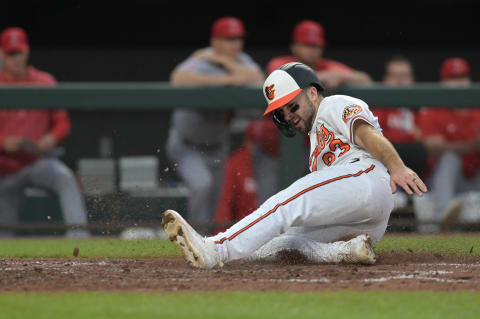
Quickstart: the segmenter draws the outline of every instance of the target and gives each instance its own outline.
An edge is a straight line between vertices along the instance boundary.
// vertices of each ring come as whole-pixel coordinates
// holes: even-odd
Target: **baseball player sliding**
[[[309,164],[311,173],[299,179],[287,188],[268,199],[256,210],[224,232],[212,237],[201,237],[176,211],[168,210],[164,213],[162,222],[169,238],[180,247],[186,260],[191,266],[199,268],[212,268],[240,258],[275,258],[278,252],[284,250],[297,250],[311,261],[333,263],[343,262],[373,264],[376,260],[372,245],[383,237],[393,205],[393,195],[399,185],[409,194],[415,193],[420,196],[427,191],[426,186],[414,171],[406,167],[391,144],[381,133],[381,128],[365,102],[349,96],[341,95],[323,97],[324,87],[312,69],[302,63],[287,63],[271,73],[264,83],[263,90],[268,106],[264,114],[273,112],[273,120],[282,133],[289,137],[294,136],[296,131],[309,135],[311,146]]]

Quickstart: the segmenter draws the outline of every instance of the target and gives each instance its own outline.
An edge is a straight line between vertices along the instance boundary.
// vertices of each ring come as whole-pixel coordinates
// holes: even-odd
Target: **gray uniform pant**
[[[77,182],[70,169],[62,162],[55,158],[44,158],[39,160],[32,165],[26,167],[18,173],[0,177],[0,224],[18,224],[18,211],[25,187],[36,187],[48,190],[56,194],[59,198],[65,224],[83,226],[87,225],[87,217],[85,203]],[[12,233],[0,232],[0,236],[7,236]]]
[[[188,209],[188,219],[190,223],[194,225],[196,230],[205,235],[212,233],[213,227],[213,222],[223,181],[224,165],[227,153],[228,145],[215,150],[205,151],[200,150],[190,145],[186,145],[176,134],[170,134],[167,144],[167,154],[169,158],[176,166],[176,171],[189,188]]]
[[[429,182],[429,191],[433,201],[435,209],[435,213],[442,214],[442,213],[453,199],[460,194],[470,191],[480,191],[480,172],[477,172],[476,176],[472,179],[466,179],[463,174],[462,169],[462,157],[454,152],[446,152],[440,158]]]

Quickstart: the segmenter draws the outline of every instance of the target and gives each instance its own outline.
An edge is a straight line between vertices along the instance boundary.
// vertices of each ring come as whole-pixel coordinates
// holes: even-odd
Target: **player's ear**
[[[311,85],[306,89],[306,92],[308,96],[311,101],[315,101],[318,98],[319,94],[318,90],[315,86]]]

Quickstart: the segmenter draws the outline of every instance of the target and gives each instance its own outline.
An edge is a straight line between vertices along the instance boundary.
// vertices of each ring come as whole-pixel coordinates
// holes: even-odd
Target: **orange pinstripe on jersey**
[[[265,218],[274,213],[275,213],[280,206],[283,206],[294,200],[304,194],[310,191],[325,185],[344,179],[352,177],[357,177],[363,174],[372,171],[375,167],[374,163],[368,168],[360,171],[354,174],[348,174],[339,176],[322,182],[309,187],[305,189],[293,196],[282,202],[278,204],[272,209],[262,216],[261,216],[229,237],[224,237],[217,241],[214,242],[217,244],[223,244],[226,240],[230,241]]]

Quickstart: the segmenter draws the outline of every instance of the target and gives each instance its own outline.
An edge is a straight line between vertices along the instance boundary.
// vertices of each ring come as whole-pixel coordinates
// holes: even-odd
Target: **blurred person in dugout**
[[[428,181],[430,193],[425,199],[417,199],[416,206],[416,214],[420,220],[431,220],[441,223],[430,227],[425,226],[427,231],[449,230],[454,223],[468,223],[480,221],[480,109],[476,108],[466,109],[434,107],[422,109],[419,114],[419,123],[425,145],[429,153],[429,174]],[[464,58],[454,57],[445,60],[441,66],[440,77],[441,84],[450,88],[465,88],[471,85],[471,69],[469,64]]]
[[[70,237],[89,237],[89,232],[84,228],[87,224],[87,218],[85,203],[76,180],[70,169],[57,158],[58,150],[57,145],[69,134],[71,127],[67,112],[63,110],[17,109],[0,109],[0,224],[7,225],[18,225],[18,215],[21,202],[26,187],[38,187],[55,193],[59,198],[65,223],[68,227],[66,235]],[[11,27],[4,30],[0,36],[0,46],[3,65],[0,71],[0,85],[7,86],[23,86],[27,85],[44,86],[54,86],[56,82],[53,76],[28,65],[28,61],[30,49],[26,33],[22,28]],[[0,236],[11,236],[14,232],[0,231]]]
[[[193,224],[198,224],[200,232],[206,235],[211,234],[216,205],[222,184],[224,163],[229,150],[229,126],[234,111],[213,110],[176,109],[173,113],[169,135],[166,146],[168,158],[176,165],[176,171],[189,188],[188,209],[188,220]],[[171,84],[175,86],[197,86],[201,87],[224,86],[241,86],[249,84],[261,84],[264,78],[263,72],[250,56],[243,52],[244,40],[246,33],[243,21],[233,17],[223,17],[213,23],[210,36],[210,47],[198,50],[175,68],[171,75]]]
[[[420,175],[425,173],[427,166],[427,151],[421,140],[421,134],[417,124],[418,114],[414,110],[404,107],[384,107],[380,106],[372,108],[372,111],[377,118],[382,128],[382,133],[393,145],[407,166],[411,168]],[[393,57],[386,61],[383,79],[383,84],[390,87],[394,87],[403,88],[412,86],[415,82],[414,67],[410,60],[405,57],[399,55]],[[405,208],[408,204],[409,200],[405,192],[399,191],[394,195],[394,210]]]
[[[279,152],[279,137],[278,130],[270,116],[268,115],[260,119],[250,122],[246,130],[242,146],[233,152],[229,157],[225,166],[223,187],[217,207],[215,220],[216,226],[216,233],[223,231],[234,223],[240,220],[251,213],[267,199],[279,191],[280,187],[279,180],[280,163]]]
[[[323,26],[314,21],[306,20],[300,22],[294,27],[290,49],[292,55],[276,57],[270,60],[267,66],[267,74],[269,74],[282,65],[286,63],[295,62],[301,62],[311,67],[328,90],[334,90],[339,86],[348,84],[352,85],[369,84],[373,81],[367,73],[355,70],[340,62],[329,59],[323,57],[326,44]]]

